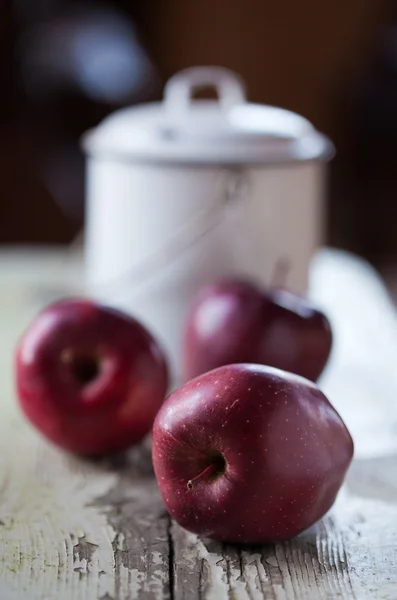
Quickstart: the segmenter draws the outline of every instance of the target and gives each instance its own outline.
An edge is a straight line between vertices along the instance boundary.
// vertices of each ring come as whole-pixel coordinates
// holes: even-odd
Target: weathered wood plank
[[[152,473],[148,445],[117,461],[92,463],[71,458],[49,446],[24,422],[16,407],[12,382],[12,350],[19,332],[46,296],[23,286],[8,287],[1,300],[0,327],[0,600],[102,600],[159,599],[313,600],[368,599],[397,600],[397,373],[394,362],[397,355],[397,321],[382,288],[376,287],[365,269],[334,255],[325,267],[318,268],[313,293],[323,300],[337,327],[345,332],[336,344],[337,351],[323,381],[325,387],[356,434],[358,451],[343,492],[329,515],[305,534],[284,544],[253,548],[238,548],[199,538],[183,530],[166,516]],[[355,305],[349,316],[340,312],[342,281],[348,281],[350,288],[343,301]],[[369,304],[357,308],[363,295],[378,307],[376,324],[372,323]],[[52,281],[57,271],[52,260]]]
[[[125,460],[111,463],[91,463],[69,457],[45,443],[22,418],[18,411],[11,378],[13,350],[20,333],[45,299],[33,291],[33,274],[27,288],[23,276],[7,287],[0,300],[0,465],[0,600],[94,600],[165,599],[169,597],[169,547],[168,540],[169,518],[165,513],[153,476],[149,449],[143,447],[131,453]],[[57,270],[54,264],[51,268],[54,280]],[[16,269],[6,269],[10,274],[13,279]]]
[[[0,485],[2,490],[0,498],[0,518],[2,522],[0,544],[0,597],[9,600],[26,597],[32,600],[57,597],[61,600],[71,598],[93,600],[106,593],[111,588],[113,563],[112,541],[114,534],[103,515],[89,506],[96,497],[103,494],[114,484],[115,478],[113,474],[99,472],[89,467],[81,468],[57,452],[46,448],[21,425],[21,430],[15,431],[8,439],[3,437],[1,447]],[[11,446],[12,452],[6,453]]]
[[[165,512],[152,474],[137,469],[136,455],[123,468],[99,464],[92,464],[66,457],[39,440],[21,423],[20,431],[12,433],[13,454],[5,454],[3,442],[0,465],[0,598],[5,600],[24,599],[95,600],[104,598],[115,600],[127,600],[140,597],[145,600],[161,600],[169,597],[169,548],[168,539],[169,519]]]
[[[255,600],[269,599],[280,600],[362,599],[397,598],[397,506],[355,497],[345,491],[329,515],[309,531],[286,543],[251,549],[227,547],[191,534],[174,525],[172,529],[175,557],[175,599],[192,598]]]
[[[142,600],[167,600],[171,595],[169,572],[170,558],[169,532],[170,520],[164,508],[151,467],[150,448],[144,447],[133,453],[120,470],[117,484],[102,497],[95,499],[94,506],[104,510],[108,523],[116,533],[112,544],[114,557],[114,573],[115,583],[114,600],[122,600],[131,598],[142,598]],[[109,465],[113,470],[115,465]]]
[[[1,536],[0,547],[0,598],[12,600],[28,593],[32,600],[46,598],[102,598],[122,600],[129,598],[166,598],[170,597],[169,570],[168,518],[165,514],[146,458],[134,453],[124,465],[94,465],[69,458],[44,444],[22,422],[14,421],[12,429],[13,455],[2,453],[0,503]],[[173,543],[173,585],[175,599],[214,598],[266,598],[285,599],[326,598],[395,598],[393,589],[397,589],[397,480],[389,477],[396,472],[393,459],[356,461],[348,480],[347,489],[330,515],[310,531],[283,545],[241,550],[198,538],[173,524],[171,531]],[[388,482],[389,487],[378,485],[379,481]]]

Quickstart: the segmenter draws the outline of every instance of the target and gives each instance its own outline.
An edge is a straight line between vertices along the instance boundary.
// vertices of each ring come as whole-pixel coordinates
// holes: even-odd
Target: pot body
[[[201,287],[220,278],[242,275],[265,285],[269,284],[278,261],[287,260],[290,267],[286,283],[293,290],[304,293],[307,287],[310,260],[323,238],[325,160],[314,160],[276,164],[183,164],[127,159],[93,154],[87,160],[87,212],[86,257],[88,292],[99,300],[129,312],[142,321],[162,343],[169,355],[174,375],[178,379],[183,323],[190,304]]]

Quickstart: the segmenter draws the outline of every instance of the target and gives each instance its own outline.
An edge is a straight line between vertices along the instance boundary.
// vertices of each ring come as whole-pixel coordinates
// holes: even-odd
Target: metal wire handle
[[[226,217],[226,208],[243,201],[248,192],[248,180],[245,171],[240,169],[227,169],[226,174],[226,181],[218,201],[211,208],[201,211],[179,229],[167,244],[136,266],[102,284],[93,283],[88,285],[89,292],[99,293],[110,288],[114,291],[118,287],[124,286],[134,287],[134,296],[139,295],[143,284],[154,279],[159,272],[170,267],[200,242],[204,238],[221,225]]]

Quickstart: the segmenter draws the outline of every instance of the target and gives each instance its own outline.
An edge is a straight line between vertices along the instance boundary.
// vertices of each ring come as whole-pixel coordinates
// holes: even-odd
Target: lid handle
[[[167,109],[173,112],[188,111],[194,93],[200,89],[208,87],[216,88],[220,104],[222,109],[226,110],[237,104],[246,103],[245,85],[242,79],[234,72],[222,67],[193,67],[179,72],[168,81],[165,88],[164,101]]]

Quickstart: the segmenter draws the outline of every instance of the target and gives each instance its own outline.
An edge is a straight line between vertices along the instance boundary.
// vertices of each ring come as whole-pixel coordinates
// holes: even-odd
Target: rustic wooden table
[[[325,251],[318,256],[312,270],[312,296],[327,309],[336,331],[335,350],[321,385],[346,420],[356,441],[356,458],[334,508],[321,522],[299,537],[286,543],[253,548],[233,547],[200,538],[181,529],[166,515],[151,469],[149,442],[123,459],[93,464],[65,455],[47,444],[27,425],[17,410],[12,383],[12,353],[17,337],[41,305],[79,285],[80,265],[59,253],[1,253],[0,258],[0,380],[1,384],[0,455],[0,600],[92,600],[163,599],[287,599],[397,599],[397,317],[377,276],[363,263],[345,254]]]

